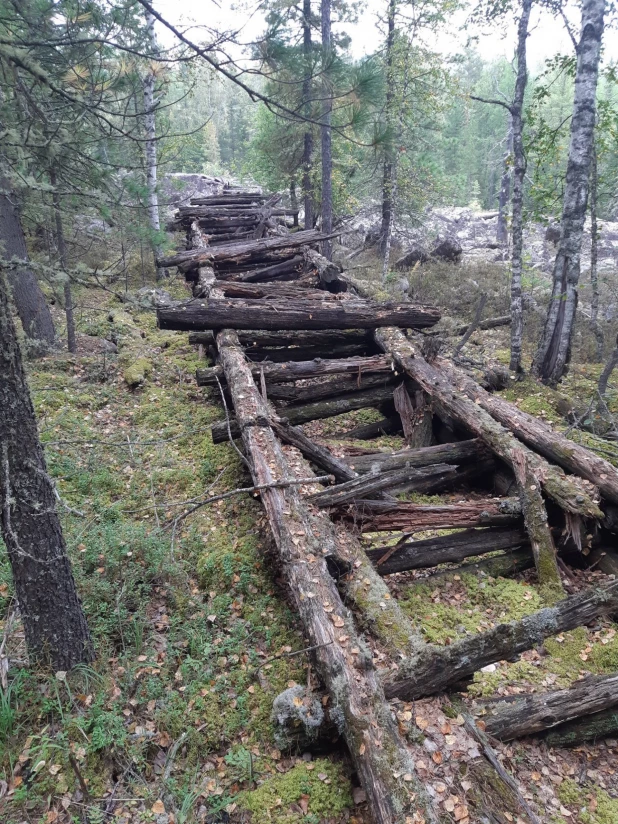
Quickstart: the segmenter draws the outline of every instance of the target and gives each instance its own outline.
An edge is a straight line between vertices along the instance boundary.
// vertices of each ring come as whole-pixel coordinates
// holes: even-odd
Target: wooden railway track
[[[255,486],[279,484],[260,493],[276,544],[281,571],[300,619],[325,693],[326,713],[345,741],[377,823],[442,821],[397,724],[390,699],[411,700],[443,692],[489,664],[516,656],[555,634],[618,611],[618,584],[565,597],[559,566],[559,552],[588,534],[602,545],[617,522],[609,511],[618,501],[618,473],[614,467],[483,388],[447,358],[423,356],[420,331],[440,319],[436,306],[375,304],[356,292],[351,283],[312,247],[322,239],[317,231],[275,236],[276,197],[226,190],[180,211],[174,225],[187,229],[188,249],[165,261],[178,264],[193,287],[194,300],[158,311],[159,324],[166,329],[191,330],[191,341],[208,349],[215,365],[197,372],[199,385],[220,384],[234,415],[213,428],[214,440],[241,439]],[[482,561],[508,575],[535,563],[547,606],[534,615],[443,646],[427,643],[391,594],[385,578],[403,570],[460,562],[495,553]],[[579,739],[585,738],[588,719],[595,735],[616,730],[618,695],[615,676],[594,682],[592,699],[581,701],[581,687],[547,696],[555,712],[543,715],[543,696],[514,707],[498,701],[491,705],[492,734],[508,739],[523,733],[577,727]],[[401,450],[372,449],[370,440],[343,455],[309,437],[299,424],[368,407],[379,407],[391,427],[403,431],[408,448]],[[497,768],[489,743],[482,740],[480,776],[493,769],[493,781],[503,785],[510,809],[526,821],[539,821],[510,778]],[[437,492],[454,488],[465,491],[459,503],[421,505],[397,499],[404,489]],[[304,488],[294,484],[299,460],[306,478],[313,467],[332,476],[331,487]],[[502,821],[482,791],[468,821]],[[386,679],[378,673],[367,637],[392,661]],[[514,497],[499,497],[492,487],[493,474],[507,479]],[[415,541],[415,533],[436,529],[451,531],[438,537]],[[366,553],[360,541],[360,532],[373,534],[375,547]],[[452,440],[436,444],[437,422]],[[464,733],[474,740],[474,724],[466,723]]]

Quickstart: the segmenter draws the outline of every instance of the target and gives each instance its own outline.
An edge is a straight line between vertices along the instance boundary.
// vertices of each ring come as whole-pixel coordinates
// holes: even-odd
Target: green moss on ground
[[[252,813],[251,824],[294,824],[301,820],[310,824],[332,819],[342,814],[352,803],[350,784],[340,765],[323,759],[308,763],[299,763],[285,774],[272,777],[255,790],[242,795],[239,802],[240,806]]]
[[[564,779],[558,788],[556,793],[562,804],[571,807],[574,818],[569,818],[570,822],[574,820],[583,824],[615,824],[618,820],[618,798],[612,797],[604,790],[595,786],[582,787],[571,779]]]

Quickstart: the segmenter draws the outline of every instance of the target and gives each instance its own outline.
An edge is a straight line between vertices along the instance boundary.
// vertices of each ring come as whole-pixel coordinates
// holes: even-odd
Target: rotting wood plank
[[[393,374],[394,368],[389,357],[382,355],[363,357],[356,357],[344,359],[322,359],[318,360],[280,363],[268,363],[251,365],[252,374],[259,379],[263,373],[266,382],[289,382],[338,374],[357,376],[361,387],[363,375],[378,373],[388,375]],[[217,385],[217,381],[225,381],[223,369],[219,366],[197,370],[196,377],[198,386]]]
[[[385,352],[392,355],[398,365],[429,394],[438,412],[442,409],[446,415],[452,417],[485,442],[490,449],[512,467],[515,452],[522,450],[531,469],[542,483],[545,494],[566,511],[586,518],[601,519],[603,515],[593,496],[585,489],[577,478],[567,475],[559,468],[551,464],[518,441],[509,430],[497,421],[486,411],[460,391],[445,375],[445,371],[426,361],[399,329],[376,329],[376,340]]]
[[[368,330],[351,330],[300,330],[296,331],[290,330],[284,332],[257,330],[246,331],[238,330],[239,342],[245,347],[245,351],[250,351],[252,347],[283,347],[324,346],[326,339],[330,346],[357,344],[364,344],[370,346],[375,346],[372,332]],[[214,346],[215,338],[213,331],[189,332],[189,343],[196,345],[202,344]]]
[[[460,463],[479,459],[488,453],[481,439],[468,439],[468,440],[411,449],[405,449],[392,452],[354,456],[345,458],[346,462],[355,470],[360,473],[379,471],[386,471],[404,466],[419,467],[440,463],[460,464]]]
[[[158,324],[161,329],[185,331],[218,329],[222,328],[280,330],[287,329],[372,328],[396,325],[408,328],[424,328],[434,325],[441,315],[436,307],[414,304],[399,304],[373,303],[366,301],[324,299],[320,301],[298,300],[293,302],[269,300],[244,301],[240,299],[212,299],[201,301],[196,301],[158,308],[157,313]]]
[[[309,643],[313,647],[317,670],[329,693],[332,704],[338,709],[343,733],[375,820],[379,824],[404,823],[407,815],[413,816],[421,809],[426,821],[437,824],[437,819],[414,772],[414,765],[394,723],[369,653],[356,632],[351,614],[343,604],[323,557],[323,531],[330,525],[311,512],[293,487],[282,489],[268,489],[260,493],[278,550],[282,574]],[[269,412],[255,385],[236,336],[232,331],[224,330],[216,338],[223,368],[231,390],[254,483],[260,486],[289,478],[291,473],[277,440],[270,427],[261,423],[268,420]]]

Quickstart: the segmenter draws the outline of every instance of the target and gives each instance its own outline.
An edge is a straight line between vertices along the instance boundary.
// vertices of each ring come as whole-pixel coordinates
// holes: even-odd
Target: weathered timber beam
[[[314,442],[304,434],[301,428],[292,426],[286,420],[280,421],[272,419],[271,426],[279,438],[286,443],[298,449],[304,457],[328,473],[333,475],[338,483],[342,483],[352,480],[357,477],[357,473],[325,447]]]
[[[562,747],[575,746],[588,741],[597,741],[609,736],[614,737],[618,731],[618,706],[610,709],[596,713],[561,724],[547,732],[543,737],[544,743],[550,747]]]
[[[421,810],[428,824],[437,824],[437,819],[420,783],[415,777],[413,764],[393,720],[370,656],[356,632],[352,616],[342,602],[323,556],[324,532],[333,529],[328,519],[312,513],[292,486],[285,489],[266,489],[261,495],[278,551],[281,572],[313,654],[319,675],[340,713],[342,730],[352,759],[367,797],[374,820],[378,824],[401,822]],[[237,338],[233,332],[223,331],[216,337],[222,363],[241,425],[243,440],[254,483],[261,486],[289,478],[290,471],[279,444],[270,427],[253,425],[257,421],[268,420],[269,412],[255,385]]]
[[[360,455],[346,458],[347,463],[355,470],[360,473],[390,470],[406,466],[415,467],[425,466],[436,463],[458,463],[479,459],[488,452],[480,439],[469,439],[464,441],[442,444],[433,446],[367,455]]]
[[[576,682],[569,688],[545,693],[515,696],[494,701],[488,701],[481,704],[486,731],[489,735],[504,741],[535,734],[553,728],[560,724],[618,706],[618,672],[605,676],[592,676]]]
[[[455,642],[445,647],[429,645],[410,663],[409,672],[406,676],[386,684],[385,689],[387,696],[411,700],[444,691],[450,686],[472,675],[483,667],[501,660],[508,660],[538,645],[546,638],[588,623],[601,615],[612,614],[618,607],[618,581],[603,588],[590,590],[568,597],[551,607],[547,607],[518,621],[499,625],[493,629]]]
[[[368,440],[386,435],[399,433],[401,430],[401,421],[399,416],[393,416],[389,418],[383,418],[378,421],[356,427],[343,433],[341,437],[348,439]]]
[[[396,487],[407,490],[413,490],[426,494],[444,486],[446,482],[451,481],[457,477],[457,467],[441,464],[417,469],[407,468],[397,469],[382,473],[372,474],[367,474],[312,495],[307,500],[311,503],[321,508],[340,506],[357,499],[370,497],[377,492],[382,491]]]
[[[302,277],[302,267],[304,260],[302,256],[295,255],[278,263],[263,266],[236,273],[229,273],[229,279],[235,282],[256,283],[275,281],[284,276],[294,274],[298,278]]]
[[[274,383],[300,380],[338,374],[355,375],[362,381],[362,375],[378,373],[388,375],[394,371],[391,359],[382,355],[366,357],[358,357],[346,359],[326,359],[304,362],[268,363],[250,366],[253,376],[260,378],[263,372],[266,381]],[[217,366],[209,369],[197,370],[196,376],[198,385],[216,385],[218,380],[224,379],[223,369]]]
[[[248,347],[254,346],[261,347],[309,346],[324,345],[326,340],[331,345],[362,344],[374,346],[373,336],[370,330],[353,330],[330,330],[326,331],[306,330],[288,331],[284,332],[255,330],[246,332],[238,331],[238,335],[241,345]],[[196,344],[214,345],[215,340],[213,331],[204,331],[189,333],[189,344]]]
[[[245,352],[248,358],[257,362],[269,361],[273,363],[284,363],[288,361],[311,361],[327,359],[347,359],[357,357],[363,357],[375,353],[375,347],[367,343],[329,345],[324,343],[311,346],[293,346],[277,348],[246,347]]]
[[[328,300],[328,293],[313,287],[316,285],[314,280],[307,279],[307,281],[302,281],[274,283],[251,283],[229,280],[217,280],[216,285],[223,297],[227,298],[260,299],[299,299]],[[336,295],[331,295],[330,300],[336,300]]]
[[[476,328],[479,330],[487,330],[503,326],[508,326],[511,322],[511,315],[505,315],[486,319],[480,321]],[[464,335],[468,330],[470,324],[463,324],[451,331],[439,330],[433,330],[427,333],[430,335],[450,335],[457,336]]]
[[[303,254],[306,264],[317,271],[321,283],[325,284],[329,284],[339,279],[342,270],[335,264],[311,248],[305,247],[303,250]]]
[[[437,571],[423,578],[418,579],[418,583],[426,584],[432,586],[446,579],[453,579],[456,575],[459,580],[464,575],[475,575],[485,577],[512,577],[534,566],[534,559],[530,550],[510,550],[480,560],[474,563],[464,564],[459,566]]]
[[[452,529],[491,526],[509,526],[520,523],[521,511],[519,500],[513,498],[501,499],[490,498],[455,504],[435,505],[423,505],[398,502],[394,503],[368,500],[356,501],[353,506],[342,508],[339,514],[343,517],[356,523],[363,532],[400,531],[412,533],[429,529]]]
[[[496,395],[487,392],[468,376],[443,359],[439,359],[439,368],[445,372],[460,391],[464,393],[532,449],[571,472],[593,483],[607,500],[618,504],[618,469],[603,458],[568,438],[537,418],[521,410],[513,404]]]
[[[337,416],[352,411],[373,406],[389,399],[392,395],[392,388],[388,386],[354,392],[329,400],[324,400],[313,403],[287,407],[280,411],[281,416],[286,418],[292,425],[296,425],[319,419]],[[228,432],[228,422],[224,421],[214,424],[211,431],[213,443],[219,443],[229,440],[229,430],[234,439],[241,434],[237,420],[231,419]]]
[[[472,529],[452,534],[416,541],[404,542],[392,547],[384,547],[368,550],[367,555],[374,564],[380,575],[388,575],[414,569],[433,567],[443,563],[457,563],[469,557],[476,556],[499,550],[511,549],[517,547],[529,547],[529,540],[524,530],[509,528],[505,529]]]
[[[375,333],[378,344],[395,359],[396,363],[429,394],[438,410],[453,418],[486,443],[493,452],[513,467],[514,455],[522,450],[530,469],[539,479],[546,495],[566,511],[588,518],[602,519],[602,513],[592,495],[574,477],[565,475],[563,471],[521,444],[512,433],[460,390],[446,377],[445,370],[427,362],[398,329],[379,330]]]
[[[381,375],[367,375],[359,382],[357,378],[348,376],[332,377],[319,382],[313,382],[299,386],[290,384],[267,384],[267,396],[269,400],[285,401],[292,404],[307,403],[329,398],[335,398],[355,391],[388,386],[394,388],[397,378]],[[285,414],[284,407],[280,414]]]
[[[157,309],[158,326],[162,329],[173,329],[183,331],[229,328],[240,329],[269,329],[273,330],[294,329],[369,328],[398,325],[408,328],[422,328],[431,326],[439,320],[440,313],[436,307],[411,304],[381,304],[362,301],[298,301],[291,303],[284,301],[246,301],[230,299],[209,299]]]

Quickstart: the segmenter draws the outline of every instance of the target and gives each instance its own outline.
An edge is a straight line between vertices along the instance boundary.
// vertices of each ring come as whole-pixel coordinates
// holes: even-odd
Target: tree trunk
[[[572,338],[577,305],[581,249],[587,204],[595,122],[597,81],[604,22],[605,0],[583,0],[581,36],[577,51],[577,66],[570,140],[559,247],[554,266],[552,295],[541,341],[534,360],[533,371],[545,384],[556,385],[564,375],[570,359]]]
[[[358,473],[373,472],[382,472],[407,466],[412,467],[420,467],[440,463],[458,464],[462,462],[474,461],[487,456],[488,452],[479,439],[470,439],[463,441],[410,449],[366,455],[353,456],[346,458],[346,462]]]
[[[596,146],[593,139],[590,179],[590,201],[591,235],[590,273],[592,294],[591,305],[591,324],[595,338],[595,362],[601,362],[604,348],[604,336],[599,321],[599,303],[600,297],[598,279],[598,241],[599,237],[597,213],[598,197],[598,168]]]
[[[271,426],[280,439],[298,449],[306,459],[317,465],[322,470],[333,475],[338,483],[343,483],[357,477],[357,473],[343,461],[335,456],[325,447],[315,443],[305,435],[301,428],[292,426],[286,421],[278,421],[272,420]]]
[[[483,706],[486,710],[483,719],[487,733],[503,741],[507,741],[538,733],[569,721],[614,707],[618,704],[618,673],[607,676],[592,676],[577,682],[569,688],[547,693],[517,696],[504,700],[486,702]]]
[[[602,372],[599,378],[598,387],[598,392],[601,397],[604,396],[607,390],[607,386],[612,373],[615,368],[618,364],[618,337],[617,339],[615,348],[612,352],[609,359]]]
[[[511,194],[511,162],[513,135],[513,129],[512,120],[510,120],[507,135],[505,153],[503,159],[503,169],[501,179],[501,186],[499,194],[498,216],[496,238],[497,242],[501,244],[506,245],[508,241],[508,206]]]
[[[428,645],[415,660],[410,662],[410,676],[385,684],[385,692],[388,698],[397,697],[408,701],[443,691],[449,686],[469,677],[481,668],[497,661],[508,660],[538,645],[547,638],[586,624],[599,616],[613,613],[618,607],[618,582],[614,582],[603,588],[588,590],[564,599],[554,606],[545,608],[518,621],[499,625],[488,631],[457,641],[447,646]]]
[[[587,741],[596,741],[609,736],[615,737],[618,730],[618,708],[614,706],[610,709],[596,713],[564,723],[550,730],[543,738],[544,743],[549,747],[557,747],[576,746]]]
[[[303,82],[302,91],[303,113],[306,118],[311,118],[312,112],[312,85],[313,73],[311,23],[312,15],[311,0],[303,0]],[[314,196],[312,178],[313,150],[313,138],[312,123],[306,122],[305,126],[303,156],[302,164],[303,168],[302,184],[304,204],[304,229],[313,229],[315,221],[314,214]]]
[[[404,382],[398,386],[393,395],[395,408],[401,419],[406,444],[410,447],[416,448],[429,447],[433,436],[433,411],[425,393],[421,391],[413,391],[411,398]]]
[[[408,328],[423,328],[435,325],[440,317],[439,309],[426,305],[404,304],[400,305],[372,303],[368,301],[322,301],[298,300],[294,302],[265,300],[249,301],[211,298],[207,301],[196,301],[158,308],[157,313],[159,328],[185,331],[219,329],[223,328],[273,330],[294,329],[303,330],[338,328],[373,328],[392,325]]]
[[[66,246],[63,228],[59,194],[57,190],[57,179],[54,171],[50,169],[50,181],[53,187],[52,201],[56,228],[57,250],[58,248],[59,261],[65,277],[64,289],[65,314],[67,326],[67,347],[69,352],[73,354],[77,352],[76,334],[73,309],[73,305],[71,283],[68,271],[68,263]]]
[[[331,29],[331,0],[321,0],[322,70],[322,115],[321,130],[322,182],[321,231],[328,236],[332,231],[333,211],[332,178],[332,135],[331,122],[333,102],[333,85],[331,76],[331,64],[333,59]],[[332,245],[329,238],[322,243],[322,253],[327,259],[332,259]]]
[[[157,262],[160,257],[161,251],[159,242],[160,228],[160,222],[157,183],[158,166],[157,161],[157,141],[155,112],[158,102],[155,97],[156,75],[154,65],[150,65],[143,81],[145,139],[145,153],[147,188],[147,212],[152,235],[152,244],[157,280],[161,280],[164,274]],[[153,55],[158,55],[158,46],[154,29],[155,17],[147,10],[146,15],[146,32]]]
[[[94,657],[92,644],[75,585],[58,516],[55,510],[55,488],[48,474],[11,314],[6,280],[0,270],[0,409],[0,482],[1,532],[9,557],[29,654],[32,660],[53,666],[56,670],[67,670],[81,662],[90,662]]]
[[[28,254],[15,196],[6,178],[0,176],[0,252],[6,261],[16,257],[24,262],[24,267],[7,267],[8,278],[14,302],[26,337],[33,342],[39,342],[44,349],[55,342],[55,332],[50,310],[33,272],[29,267]]]
[[[533,0],[522,0],[521,16],[518,24],[517,73],[514,97],[511,107],[511,115],[514,159],[512,205],[512,251],[511,294],[511,345],[510,370],[518,374],[522,371],[521,362],[523,330],[522,276],[523,272],[523,193],[526,164],[523,141],[523,110],[525,91],[527,83],[527,43],[529,20]]]
[[[314,515],[300,497],[295,486],[282,489],[266,489],[260,494],[275,539],[281,572],[309,645],[313,648],[317,671],[339,712],[340,726],[376,824],[391,824],[414,814],[421,806],[428,824],[438,824],[421,784],[414,776],[414,766],[394,724],[370,656],[363,653],[363,644],[357,635],[352,617],[342,602],[323,556],[324,543],[336,543],[332,526],[326,517]],[[223,331],[216,338],[226,376],[234,396],[234,404],[242,424],[243,441],[255,485],[263,485],[287,479],[290,471],[279,444],[268,425],[251,425],[258,421],[268,421],[269,413],[255,386],[234,332]]]
[[[552,465],[523,445],[503,426],[479,405],[457,388],[459,384],[448,379],[447,370],[428,363],[417,353],[412,345],[399,330],[395,329],[376,330],[376,339],[385,351],[392,355],[396,363],[428,393],[440,415],[453,418],[486,443],[490,450],[512,467],[515,453],[523,449],[532,470],[542,481],[544,492],[563,509],[570,513],[598,519],[602,518],[602,513],[593,498],[575,479],[565,475],[558,467]]]
[[[395,21],[397,6],[397,0],[389,0],[387,15],[387,34],[385,56],[386,97],[385,102],[386,139],[383,169],[382,204],[382,214],[380,238],[380,245],[384,260],[382,277],[383,283],[388,273],[388,260],[390,253],[397,169],[394,154],[394,74],[393,70],[395,41]]]
[[[384,418],[372,423],[359,426],[347,431],[341,435],[342,438],[362,440],[368,440],[390,434],[398,434],[401,430],[401,422],[399,416],[395,416],[388,418]]]

